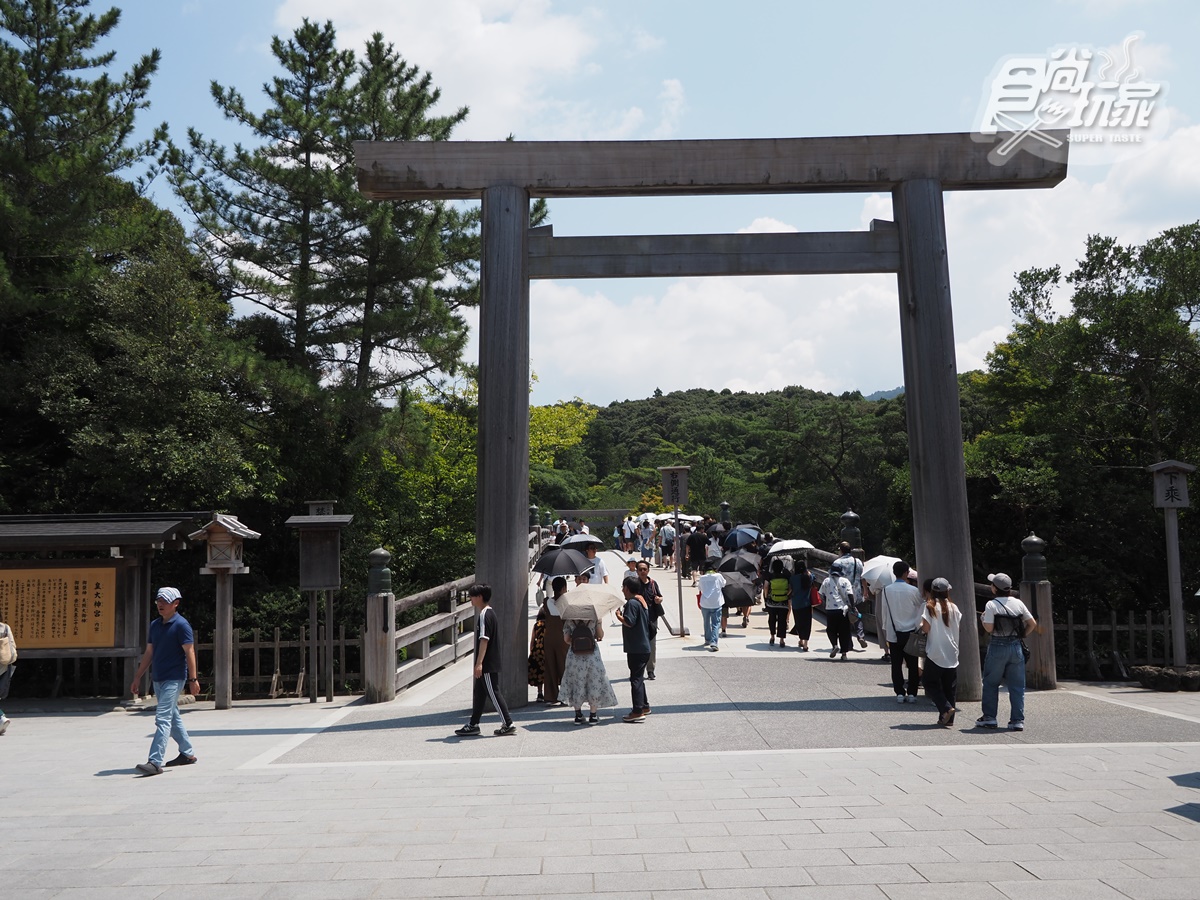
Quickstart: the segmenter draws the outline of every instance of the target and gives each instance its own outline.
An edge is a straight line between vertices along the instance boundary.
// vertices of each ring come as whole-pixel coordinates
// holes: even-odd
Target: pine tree
[[[119,177],[147,159],[155,142],[131,143],[136,114],[147,106],[146,95],[160,56],[156,50],[142,57],[128,73],[114,77],[107,72],[114,54],[95,49],[118,26],[119,10],[89,15],[87,0],[0,0],[0,383],[5,387],[0,393],[0,505],[26,510],[58,502],[42,493],[47,474],[63,464],[71,452],[59,428],[47,418],[41,405],[43,385],[35,382],[33,359],[75,344],[85,326],[92,287],[162,224],[138,197],[138,185]]]

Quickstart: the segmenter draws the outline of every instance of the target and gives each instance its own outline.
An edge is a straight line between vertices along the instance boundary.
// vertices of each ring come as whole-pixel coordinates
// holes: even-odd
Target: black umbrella
[[[755,598],[755,593],[753,584],[749,578],[734,572],[723,573],[726,583],[722,589],[722,593],[727,606],[739,607],[753,605]]]
[[[581,551],[588,545],[596,546],[598,550],[606,547],[604,540],[591,534],[583,533],[579,533],[570,536],[562,541],[561,546],[575,549]]]
[[[718,537],[718,538],[725,534],[727,529],[720,523],[715,523],[707,528],[707,533],[711,536]]]
[[[578,550],[567,547],[560,546],[546,551],[534,565],[533,570],[551,576],[564,575],[577,575],[595,567],[595,562]]]
[[[757,554],[744,551],[725,554],[717,563],[716,570],[723,573],[735,573],[750,576],[757,575],[760,559]]]

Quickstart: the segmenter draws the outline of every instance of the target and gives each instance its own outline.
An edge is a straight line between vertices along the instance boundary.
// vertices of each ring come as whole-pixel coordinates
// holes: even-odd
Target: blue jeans
[[[705,643],[717,646],[720,629],[721,608],[710,609],[706,608],[701,608],[703,623]]]
[[[157,704],[155,720],[156,731],[150,748],[149,761],[161,766],[164,761],[169,736],[175,740],[184,755],[193,756],[194,750],[178,709],[178,698],[183,689],[185,682],[181,680],[157,681],[153,683]]]
[[[986,718],[997,719],[999,686],[1002,681],[1006,684],[1010,701],[1010,723],[1024,723],[1025,663],[1020,640],[1016,638],[999,638],[993,637],[988,646],[983,668],[982,714]]]

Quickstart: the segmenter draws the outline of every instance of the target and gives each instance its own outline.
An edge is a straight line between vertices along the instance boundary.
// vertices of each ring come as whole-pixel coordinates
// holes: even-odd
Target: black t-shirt
[[[482,671],[489,673],[496,673],[500,671],[500,655],[498,645],[498,617],[494,610],[489,605],[478,612],[475,636],[475,651],[477,663],[479,659],[480,644],[483,639],[488,640],[488,649],[482,661]]]
[[[702,561],[706,558],[708,542],[708,538],[706,534],[697,530],[687,537],[685,542],[690,558],[696,561]]]

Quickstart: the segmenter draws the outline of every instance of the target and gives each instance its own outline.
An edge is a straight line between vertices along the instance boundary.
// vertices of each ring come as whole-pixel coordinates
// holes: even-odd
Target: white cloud
[[[278,26],[292,29],[305,17],[318,21],[333,19],[342,46],[358,48],[378,30],[408,59],[433,75],[434,84],[442,88],[445,109],[469,105],[472,113],[455,135],[465,139],[501,139],[513,132],[522,137],[550,101],[549,89],[559,80],[571,77],[583,71],[599,41],[594,12],[560,12],[547,0],[407,0],[401,3],[379,3],[374,0],[342,0],[332,7],[326,0],[282,0],[276,15]]]
[[[650,136],[655,139],[663,139],[671,137],[676,131],[681,120],[686,107],[685,94],[682,82],[677,79],[665,79],[662,84],[662,89],[658,97],[660,118],[659,123]]]
[[[745,234],[754,233],[793,233],[798,232],[799,228],[771,217],[759,217],[752,221],[749,226],[738,229],[737,233]]]

